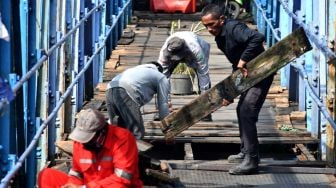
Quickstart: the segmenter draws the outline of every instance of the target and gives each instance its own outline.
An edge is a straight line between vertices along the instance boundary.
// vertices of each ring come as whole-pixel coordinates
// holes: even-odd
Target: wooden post
[[[177,111],[172,113],[162,120],[160,126],[167,140],[172,140],[175,136],[191,126],[207,115],[221,107],[222,107],[222,99],[232,100],[243,92],[267,77],[275,73],[279,69],[306,52],[312,49],[303,29],[299,28],[291,34],[264,52],[247,64],[247,68],[249,73],[248,77],[244,78],[239,70],[236,71],[228,77],[220,82],[210,89]]]
[[[328,62],[328,70],[327,89],[327,97],[326,102],[327,102],[326,106],[327,106],[329,112],[334,119],[335,117],[335,111],[334,113],[335,105],[335,91],[336,87],[335,78],[336,80],[335,73],[335,67],[336,59],[334,59]],[[326,150],[326,160],[330,165],[334,165],[335,161],[335,131],[329,123],[327,123],[326,132],[327,136],[326,145],[327,143]]]

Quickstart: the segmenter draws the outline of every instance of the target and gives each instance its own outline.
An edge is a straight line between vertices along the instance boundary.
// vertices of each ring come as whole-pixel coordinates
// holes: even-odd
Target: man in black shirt
[[[263,43],[264,39],[264,36],[258,32],[247,27],[247,25],[238,21],[225,18],[220,7],[213,4],[211,4],[203,8],[201,18],[203,24],[211,34],[215,36],[215,40],[218,48],[224,53],[232,65],[233,71],[234,71],[239,69],[246,78],[249,75],[245,65],[264,51]],[[258,172],[259,154],[258,147],[259,143],[258,141],[256,123],[258,120],[258,116],[264,102],[269,89],[272,83],[274,75],[271,75],[245,92],[241,94],[236,110],[238,119],[241,143],[241,152],[236,155],[230,155],[228,159],[231,162],[241,162],[239,165],[229,170],[229,174],[250,174]],[[226,106],[233,102],[223,99],[223,105]]]

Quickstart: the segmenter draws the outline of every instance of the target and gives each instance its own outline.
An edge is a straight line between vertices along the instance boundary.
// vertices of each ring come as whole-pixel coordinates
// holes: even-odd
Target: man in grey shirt
[[[137,66],[126,70],[111,80],[107,88],[106,98],[107,108],[110,120],[111,122],[118,115],[117,125],[125,128],[132,132],[137,139],[140,139],[144,137],[144,128],[142,116],[140,110],[142,106],[151,101],[151,100],[156,93],[160,119],[162,119],[169,114],[169,107],[168,96],[170,92],[170,88],[168,80],[164,74],[162,74],[163,68],[158,62],[152,62],[147,64]]]
[[[194,69],[197,75],[199,88],[200,92],[203,93],[211,87],[211,83],[209,73],[209,67],[208,63],[210,51],[210,44],[202,38],[193,32],[189,31],[179,31],[181,32],[176,32],[169,36],[165,41],[160,51],[158,62],[162,65],[163,69],[163,73],[169,78],[176,67],[180,62],[184,62],[190,67]],[[210,113],[207,117],[202,118],[202,121],[212,121],[212,117]]]

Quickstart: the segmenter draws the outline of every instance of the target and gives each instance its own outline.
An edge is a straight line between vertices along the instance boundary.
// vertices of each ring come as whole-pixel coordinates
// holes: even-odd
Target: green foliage
[[[186,65],[186,63],[179,63],[176,67],[173,72],[173,74],[186,74],[192,76],[196,75],[195,74],[194,69]]]

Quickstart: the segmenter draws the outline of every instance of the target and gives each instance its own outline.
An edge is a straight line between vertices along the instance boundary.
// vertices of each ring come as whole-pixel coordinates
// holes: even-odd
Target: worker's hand
[[[169,110],[170,113],[174,111],[173,106],[172,108],[172,103],[170,102],[168,102],[168,106]]]
[[[72,183],[68,183],[64,185],[60,188],[81,188],[84,186],[82,185],[77,185]]]
[[[245,65],[246,65],[247,62],[243,60],[240,59],[238,63],[237,67],[241,72],[245,79],[248,75],[248,70],[247,70]]]
[[[234,102],[232,101],[228,101],[230,100],[223,99],[222,104],[223,106],[227,106],[231,104],[232,103]]]

